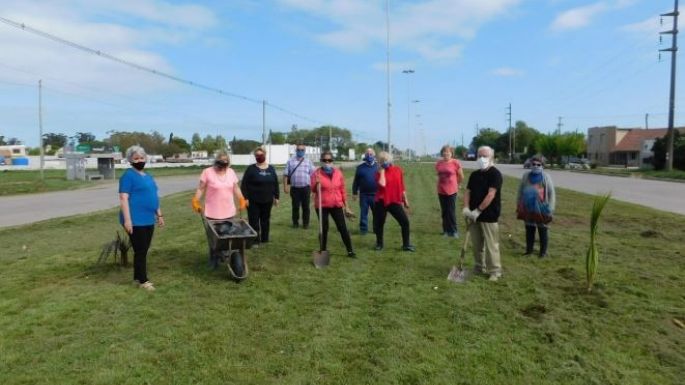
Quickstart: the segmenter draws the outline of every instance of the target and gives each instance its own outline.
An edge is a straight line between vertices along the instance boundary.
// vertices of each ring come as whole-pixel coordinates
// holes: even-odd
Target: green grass
[[[50,170],[44,170],[44,179],[41,180],[39,171],[35,170],[14,170],[0,171],[0,196],[14,195],[78,189],[96,185],[100,183],[112,183],[109,181],[70,181],[66,180],[66,170]],[[157,168],[151,168],[145,170],[156,177],[176,176],[183,175],[199,175],[206,166],[192,165],[192,166]],[[244,170],[245,166],[234,166],[233,168],[236,172],[240,172]],[[118,178],[122,175],[125,169],[116,169],[116,177]],[[88,171],[95,172],[95,169]]]
[[[551,384],[681,384],[685,358],[685,331],[672,324],[674,318],[685,320],[685,294],[682,286],[685,218],[611,200],[599,224],[598,243],[602,257],[593,293],[587,294],[584,287],[584,254],[588,245],[591,196],[564,190],[558,191],[558,213],[551,228],[550,259],[523,258],[524,230],[514,213],[515,179],[506,179],[503,193],[504,207],[500,227],[504,279],[494,284],[478,276],[460,286],[446,281],[450,266],[456,262],[461,240],[441,238],[433,165],[407,165],[407,182],[413,206],[412,237],[418,253],[400,253],[399,228],[391,218],[386,226],[386,250],[373,252],[374,237],[358,235],[355,224],[351,226],[358,259],[348,259],[337,233],[331,233],[332,265],[324,271],[311,267],[311,254],[317,247],[315,230],[291,229],[288,199],[273,214],[271,244],[248,252],[251,277],[240,285],[227,280],[227,271],[206,269],[206,240],[198,217],[189,211],[189,192],[162,199],[168,228],[157,229],[149,258],[149,275],[159,288],[153,294],[131,287],[132,269],[92,267],[102,244],[112,239],[118,227],[114,210],[0,230],[0,315],[0,384],[15,384]]]

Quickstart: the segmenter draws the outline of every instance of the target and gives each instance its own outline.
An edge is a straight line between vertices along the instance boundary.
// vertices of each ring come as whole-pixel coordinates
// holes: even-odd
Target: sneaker
[[[347,254],[348,257],[351,258],[356,258],[356,253],[353,251],[349,251]]]
[[[499,280],[502,276],[502,274],[498,273],[491,273],[488,280],[492,282],[495,282]]]
[[[148,281],[145,282],[139,285],[139,288],[144,289],[148,291],[154,291],[155,289],[155,288],[152,282]]]
[[[540,253],[539,258],[543,259],[541,258],[545,258],[548,257],[547,253],[543,253],[545,254],[541,254]]]
[[[380,251],[383,250],[383,245],[381,244],[376,244],[375,249],[376,251]]]
[[[459,233],[457,232],[452,233],[448,234],[448,237],[458,239],[459,237]]]
[[[521,255],[524,257],[528,257],[533,255],[533,251],[531,250],[532,251],[527,251],[523,254]]]
[[[415,246],[411,245],[406,245],[408,246],[403,246],[402,249],[404,251],[415,252],[416,250]]]

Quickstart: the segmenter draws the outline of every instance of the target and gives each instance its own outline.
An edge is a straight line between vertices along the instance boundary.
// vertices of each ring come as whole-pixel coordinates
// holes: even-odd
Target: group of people
[[[217,153],[214,165],[203,170],[190,206],[208,219],[230,219],[239,211],[247,209],[249,225],[258,232],[257,245],[269,242],[271,209],[279,204],[280,194],[278,175],[275,168],[267,162],[266,151],[260,147],[253,152],[255,163],[248,166],[241,181],[231,167],[228,153]],[[287,162],[283,176],[283,191],[292,198],[292,227],[308,229],[310,221],[310,202],[313,196],[317,216],[321,222],[320,245],[321,251],[327,250],[328,241],[329,217],[333,219],[349,257],[356,257],[345,218],[353,216],[342,171],[334,165],[334,156],[329,150],[320,155],[321,166],[317,168],[305,155],[305,145],[297,145],[295,155]],[[359,233],[364,236],[369,230],[368,214],[373,214],[372,230],[376,239],[375,250],[384,250],[384,227],[388,212],[400,225],[403,251],[413,252],[417,249],[410,243],[410,222],[407,213],[410,208],[402,168],[394,164],[391,153],[380,152],[377,158],[374,149],[368,148],[361,164],[356,167],[352,188],[353,200],[359,200]],[[499,247],[498,221],[501,211],[502,174],[494,166],[494,151],[488,145],[478,148],[477,169],[471,173],[463,197],[463,210],[474,251],[475,271],[489,275],[489,280],[496,281],[502,276]],[[132,145],[125,154],[131,166],[120,179],[120,222],[129,235],[134,253],[134,283],[143,289],[154,290],[154,285],[148,280],[146,258],[156,224],[165,226],[154,179],[144,171],[146,154],[142,147]],[[517,202],[517,217],[525,222],[526,234],[526,256],[533,253],[536,229],[540,238],[540,257],[546,257],[548,242],[548,224],[552,219],[555,203],[554,185],[548,174],[543,172],[542,158],[533,158],[531,171],[524,174],[519,187]],[[459,238],[456,211],[459,188],[464,179],[463,169],[450,146],[442,146],[440,159],[436,164],[438,200],[441,208],[442,234],[446,237]],[[210,265],[216,267],[220,258],[216,250],[210,250]]]

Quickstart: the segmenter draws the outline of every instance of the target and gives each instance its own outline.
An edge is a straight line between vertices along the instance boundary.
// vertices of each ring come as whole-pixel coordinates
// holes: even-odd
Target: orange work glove
[[[198,213],[202,213],[203,211],[202,205],[201,204],[198,198],[194,197],[193,196],[191,203],[192,210]]]
[[[239,200],[239,208],[241,211],[246,209],[248,205],[248,201],[243,197],[240,197]]]

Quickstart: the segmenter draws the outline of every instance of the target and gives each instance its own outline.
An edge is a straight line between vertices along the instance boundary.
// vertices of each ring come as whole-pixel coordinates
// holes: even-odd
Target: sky
[[[672,18],[660,19],[659,14],[673,11],[673,0],[390,0],[388,13],[385,0],[258,0],[172,1],[157,0],[0,0],[0,17],[156,71],[225,92],[218,93],[161,77],[0,22],[0,136],[16,137],[33,147],[38,144],[38,80],[42,81],[43,132],[71,134],[90,131],[102,140],[110,131],[157,131],[190,139],[193,133],[261,140],[262,130],[284,131],[330,124],[349,129],[358,142],[391,141],[394,146],[429,153],[437,152],[442,144],[468,144],[479,126],[506,131],[510,103],[513,121],[522,120],[545,134],[554,130],[586,132],[588,127],[608,125],[623,127],[667,127],[671,53],[665,52],[659,62],[658,50],[671,47],[668,34],[659,42],[659,31],[671,29]],[[676,99],[676,125],[685,123],[681,113],[684,103]],[[388,83],[390,87],[390,117],[388,125]],[[389,83],[386,52],[390,53]]]

